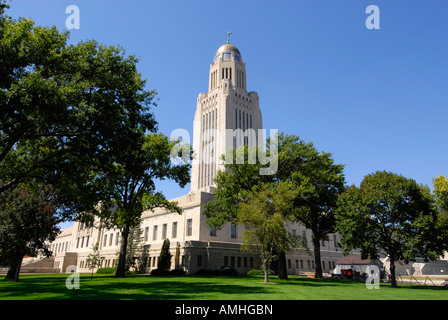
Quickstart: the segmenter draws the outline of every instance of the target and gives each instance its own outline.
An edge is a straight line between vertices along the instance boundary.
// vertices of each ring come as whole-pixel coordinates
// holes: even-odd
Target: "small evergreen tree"
[[[158,261],[158,270],[161,271],[170,271],[172,253],[171,255],[170,250],[170,242],[168,238],[166,238],[162,246]]]

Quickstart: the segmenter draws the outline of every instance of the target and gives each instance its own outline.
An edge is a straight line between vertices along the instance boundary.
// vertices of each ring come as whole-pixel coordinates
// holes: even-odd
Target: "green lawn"
[[[403,285],[399,288],[392,288],[387,284],[382,284],[379,290],[368,290],[364,283],[354,282],[345,280],[325,279],[320,280],[302,277],[292,277],[288,280],[278,280],[275,276],[269,279],[275,283],[264,284],[261,277],[218,277],[196,276],[158,276],[134,275],[119,279],[112,276],[102,275],[96,275],[92,281],[89,274],[80,274],[80,289],[67,290],[66,285],[67,274],[35,274],[33,275],[21,275],[18,283],[0,280],[0,300],[40,300],[91,299],[174,300],[321,300],[377,300],[415,300],[426,299],[435,300],[448,300],[448,290],[442,287],[418,286],[409,286]]]

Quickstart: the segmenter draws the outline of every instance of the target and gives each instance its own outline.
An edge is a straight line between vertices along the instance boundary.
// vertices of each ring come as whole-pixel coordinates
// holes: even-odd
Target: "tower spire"
[[[230,44],[230,36],[232,33],[233,32],[229,31],[227,33],[227,44]]]

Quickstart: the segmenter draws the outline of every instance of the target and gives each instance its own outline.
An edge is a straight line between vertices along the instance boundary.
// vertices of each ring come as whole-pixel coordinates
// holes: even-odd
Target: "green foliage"
[[[260,176],[259,172],[262,165],[258,162],[252,164],[241,160],[250,158],[251,153],[258,152],[257,148],[250,150],[246,148],[234,151],[233,163],[225,164],[226,170],[219,172],[215,181],[217,186],[214,192],[214,198],[206,204],[204,212],[207,222],[210,226],[219,227],[228,222],[236,222],[238,209],[242,204],[247,202],[254,188],[264,184],[285,182],[289,181],[293,183],[297,192],[294,201],[290,203],[289,212],[289,220],[299,222],[312,231],[315,256],[316,276],[322,276],[320,257],[320,240],[327,240],[327,234],[334,231],[335,224],[334,213],[338,197],[345,189],[345,180],[343,172],[344,166],[339,164],[335,164],[331,154],[317,151],[312,143],[306,143],[297,136],[280,133],[277,140],[271,138],[267,139],[267,155],[273,153],[278,164],[278,171],[271,175]]]
[[[109,268],[98,268],[96,272],[96,274],[114,274],[116,271],[116,269],[112,267],[107,267]]]
[[[69,32],[58,32],[56,27],[37,27],[32,20],[22,18],[15,20],[6,16],[2,21],[0,36],[0,102],[0,193],[24,181],[33,180],[52,185],[66,200],[65,205],[73,207],[66,219],[71,219],[75,213],[94,208],[107,191],[98,184],[92,183],[101,172],[106,172],[115,161],[115,156],[122,154],[122,147],[134,141],[146,131],[155,131],[156,124],[151,109],[156,91],[145,89],[145,82],[137,71],[136,66],[138,59],[132,56],[126,57],[122,48],[100,45],[95,41],[87,41],[74,45],[67,45]]]
[[[102,263],[104,259],[104,257],[102,257],[98,249],[98,243],[96,243],[92,248],[92,253],[90,253],[87,257],[86,262],[88,267],[92,272],[92,277],[91,277],[93,280],[93,275],[94,269],[98,268]]]
[[[128,236],[131,229],[139,225],[143,211],[158,208],[163,208],[169,211],[181,213],[181,209],[176,202],[168,201],[162,193],[155,190],[155,180],[172,179],[182,187],[188,183],[190,177],[189,172],[190,165],[185,162],[173,164],[171,156],[172,148],[177,145],[180,141],[171,141],[164,135],[160,133],[153,133],[144,135],[123,147],[121,155],[116,157],[114,165],[109,167],[108,171],[100,175],[95,182],[109,192],[102,200],[101,210],[94,212],[106,226],[123,229],[116,277],[124,277],[127,250]],[[186,156],[188,161],[191,153]]]
[[[290,213],[291,204],[296,196],[296,190],[291,182],[287,181],[278,183],[264,184],[254,187],[246,202],[239,205],[237,216],[237,222],[246,226],[241,239],[243,250],[257,251],[260,253],[265,272],[265,282],[268,282],[268,272],[269,264],[275,252],[286,252],[293,246],[298,244],[298,238],[289,233],[285,228],[286,219],[290,217]]]
[[[249,270],[246,275],[249,276],[263,276],[265,271],[264,270],[256,269],[251,269],[253,270]],[[273,271],[269,270],[269,275],[275,275],[275,273]]]
[[[170,252],[170,242],[168,238],[166,238],[163,243],[159,257],[157,266],[159,270],[164,271],[168,271],[169,269],[170,271],[172,254]]]
[[[45,241],[53,241],[60,231],[56,224],[60,221],[57,210],[59,203],[58,195],[51,186],[42,185],[42,184],[31,183],[29,184],[21,184],[0,194],[0,259],[12,266],[5,279],[19,280],[19,272],[22,259],[25,255],[36,256],[40,253],[51,257],[51,253],[45,245]]]
[[[436,198],[436,202],[437,206],[441,212],[448,212],[448,177],[445,178],[443,175],[441,175],[433,179],[434,193],[434,194]]]
[[[391,262],[391,271],[393,278],[393,286],[396,286],[394,275],[394,262],[401,260],[408,262],[419,256],[426,259],[435,260],[441,255],[446,248],[444,242],[440,242],[440,233],[437,229],[437,213],[434,209],[433,199],[428,189],[418,185],[415,181],[394,173],[383,171],[379,171],[365,176],[359,187],[351,186],[340,198],[338,202],[337,225],[337,231],[342,235],[341,244],[347,253],[354,248],[361,248],[362,258],[377,258],[380,251],[387,252]]]
[[[150,275],[161,276],[179,276],[186,275],[186,273],[185,271],[180,269],[166,270],[159,269],[155,269],[151,271]]]

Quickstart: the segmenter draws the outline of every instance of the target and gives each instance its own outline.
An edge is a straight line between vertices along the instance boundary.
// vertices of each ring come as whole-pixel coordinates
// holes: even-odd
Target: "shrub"
[[[97,268],[99,269],[95,272],[98,274],[114,274],[116,270],[115,268],[109,267],[107,268]]]
[[[150,275],[162,276],[171,275],[185,275],[186,273],[185,271],[180,269],[166,270],[159,269],[155,269],[150,272]]]
[[[234,268],[230,267],[222,267],[218,269],[199,269],[195,274],[195,275],[208,276],[238,276],[239,274]]]
[[[257,269],[253,269],[247,272],[248,277],[249,276],[264,276],[264,270]],[[269,270],[268,273],[270,275],[275,275],[275,273],[271,270]]]

